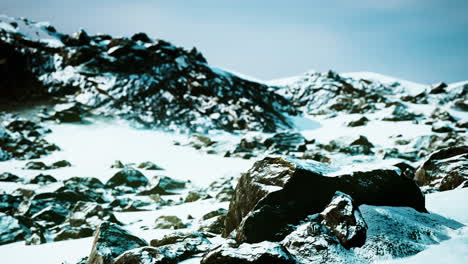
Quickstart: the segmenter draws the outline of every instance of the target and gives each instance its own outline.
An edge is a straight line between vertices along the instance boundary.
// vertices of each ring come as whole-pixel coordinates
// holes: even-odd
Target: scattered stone
[[[431,154],[428,158],[417,170],[415,174],[415,181],[421,186],[425,186],[427,185],[440,191],[450,190],[458,187],[463,182],[468,179],[468,146],[462,146],[460,147],[445,148]]]
[[[266,240],[275,241],[281,240],[291,231],[287,228],[291,224],[296,224],[310,214],[321,212],[326,206],[337,190],[350,194],[358,205],[363,204],[395,206],[408,206],[422,212],[426,212],[424,197],[415,183],[403,176],[399,175],[399,171],[386,169],[365,171],[356,171],[348,175],[338,175],[334,177],[326,177],[334,170],[325,164],[280,158],[266,158],[261,161],[256,162],[252,168],[240,178],[230,205],[225,224],[224,236],[228,236],[232,231],[236,230],[236,241],[252,243]]]
[[[180,229],[185,228],[188,226],[187,225],[183,223],[181,219],[176,216],[161,216],[156,219],[154,228],[155,227],[157,229]]]
[[[297,263],[294,257],[282,246],[271,242],[265,241],[257,244],[242,244],[236,248],[234,245],[225,244],[212,250],[204,256],[201,262],[203,264],[265,264],[269,263],[282,264],[293,264]]]
[[[11,216],[4,213],[0,213],[0,245],[11,243],[18,241],[23,240],[25,237],[30,231],[18,221],[18,220]]]
[[[113,187],[120,186],[124,186],[128,187],[133,188],[145,187],[149,182],[149,181],[140,171],[133,169],[123,169],[115,174],[106,184],[106,187],[112,188]]]
[[[111,166],[111,168],[115,168],[122,169],[125,167],[123,163],[119,160],[116,160]]]
[[[29,181],[30,184],[38,184],[45,185],[51,183],[57,182],[57,179],[50,175],[39,174]]]
[[[165,176],[157,176],[152,182],[150,187],[148,189],[143,191],[138,194],[143,195],[169,195],[174,194],[177,190],[185,188],[186,184],[186,182],[178,180]]]
[[[67,225],[67,226],[63,227],[61,231],[58,232],[55,236],[53,240],[56,241],[60,241],[77,239],[89,237],[93,236],[93,235],[95,228],[90,227],[86,226],[79,227],[75,227]]]
[[[42,162],[31,161],[27,163],[26,164],[24,168],[24,169],[31,170],[46,170],[50,168],[46,165],[46,164]]]
[[[145,161],[147,162],[143,162],[138,165],[139,170],[140,169],[151,170],[164,170],[164,169],[149,161]]]
[[[199,200],[212,198],[211,196],[206,193],[205,193],[201,191],[190,191],[184,201],[184,202],[188,203],[190,202],[194,202]]]
[[[142,247],[148,246],[147,242],[133,235],[118,225],[110,222],[103,222],[98,228],[95,233],[92,249],[88,259],[87,264],[111,264],[113,260],[126,251]]]
[[[347,125],[349,127],[354,127],[363,126],[367,124],[370,120],[364,116],[359,119],[354,121],[350,121]]]
[[[22,180],[21,178],[13,174],[8,172],[3,172],[5,173],[0,174],[0,182],[21,182]]]

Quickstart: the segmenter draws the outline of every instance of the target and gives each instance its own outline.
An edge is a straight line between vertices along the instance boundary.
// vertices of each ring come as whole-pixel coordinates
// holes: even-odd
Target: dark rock
[[[228,211],[225,209],[221,208],[219,209],[218,209],[214,211],[212,211],[202,216],[202,219],[205,220],[210,219],[210,218],[222,215],[226,215]]]
[[[347,249],[354,247],[360,247],[364,245],[366,238],[367,225],[363,218],[359,209],[353,200],[349,195],[337,191],[328,206],[320,213],[318,218],[338,239],[343,246]]]
[[[95,228],[86,226],[79,227],[65,226],[62,230],[55,235],[54,240],[55,241],[71,240],[76,239],[89,237],[93,236],[93,235]]]
[[[190,191],[186,197],[184,201],[184,202],[188,203],[190,202],[194,202],[199,200],[212,198],[210,195],[202,191]]]
[[[106,184],[106,187],[110,187],[110,188],[118,186],[124,186],[132,188],[136,188],[143,187],[147,185],[149,181],[148,180],[140,171],[133,169],[124,169],[115,174]]]
[[[57,168],[69,167],[73,165],[69,162],[65,160],[61,160],[61,161],[54,162],[50,167],[54,169]]]
[[[68,216],[67,221],[70,225],[74,227],[87,226],[95,227],[104,221],[119,224],[121,224],[116,218],[112,212],[104,208],[100,205],[96,203],[90,202],[85,202],[79,201],[74,207]]]
[[[421,186],[430,185],[439,190],[442,191],[453,189],[459,186],[464,180],[468,179],[468,146],[462,146],[460,147],[445,148],[431,154],[428,158],[417,170],[415,174],[415,181]]]
[[[404,176],[410,179],[414,179],[415,174],[416,170],[414,167],[404,162],[400,162],[398,163],[393,165],[393,166],[398,167],[401,171],[403,176]]]
[[[267,264],[271,263],[280,264],[294,264],[298,262],[295,259],[283,246],[270,242],[265,241],[257,244],[242,244],[237,247],[227,244],[225,244],[212,250],[204,256],[201,262],[203,264]]]
[[[391,116],[383,118],[384,121],[407,121],[416,120],[416,118],[420,116],[408,111],[408,110],[406,105],[399,103],[397,103],[392,106],[393,110]]]
[[[429,93],[431,94],[435,94],[446,93],[446,92],[445,88],[449,87],[443,82],[436,84],[435,85],[431,87],[431,89]]]
[[[282,153],[288,151],[300,151],[302,146],[305,146],[307,140],[300,133],[282,132],[283,133],[278,133],[269,138],[264,141],[264,145],[268,148],[275,151],[273,153]]]
[[[135,236],[116,224],[108,222],[103,222],[98,228],[95,233],[94,240],[91,252],[87,262],[87,264],[110,264],[117,257],[126,251],[141,247],[148,246],[147,242]]]
[[[141,41],[145,43],[150,43],[153,41],[147,36],[148,35],[142,32],[141,32],[139,33],[134,34],[131,38],[133,41]]]
[[[33,170],[46,170],[50,168],[46,165],[46,164],[42,162],[31,161],[27,163],[26,164],[24,168],[24,169]]]
[[[30,231],[16,219],[14,217],[7,215],[3,213],[0,213],[0,245],[11,243],[18,241],[23,240],[25,237]]]
[[[0,194],[0,212],[4,213],[13,214],[15,213],[23,199],[21,196],[17,196],[3,193],[5,194]]]
[[[109,206],[110,207],[115,211],[129,212],[140,211],[149,210],[144,208],[146,208],[152,204],[151,202],[147,201],[143,201],[138,199],[125,197],[127,198],[117,198],[110,203]],[[161,199],[160,200],[156,202],[161,205],[166,205],[165,201]]]
[[[355,127],[362,126],[366,125],[370,120],[364,116],[359,119],[354,121],[349,122],[347,125],[347,126],[351,127]]]
[[[437,122],[432,125],[432,131],[438,133],[449,133],[454,131],[454,129],[448,124],[444,122]]]
[[[202,222],[199,227],[198,231],[201,232],[207,232],[215,234],[222,234],[224,230],[224,224],[226,217],[225,213],[224,215],[220,215],[209,218]]]
[[[358,139],[355,140],[349,145],[353,146],[355,145],[368,147],[371,148],[375,146],[367,139],[367,137],[361,135]]]
[[[50,175],[39,174],[32,179],[31,179],[29,183],[32,184],[43,184],[43,185],[51,183],[57,182],[57,179]]]
[[[111,168],[115,168],[122,169],[125,167],[123,163],[119,160],[116,160],[111,166]]]
[[[5,173],[0,174],[0,182],[19,182],[23,180],[19,177],[13,174],[8,172],[3,172]]]
[[[178,180],[165,176],[157,176],[151,184],[151,187],[139,193],[141,195],[151,195],[155,194],[162,195],[168,195],[175,194],[175,192],[179,189],[185,188],[186,184],[186,182]]]
[[[72,103],[70,104],[57,105],[54,112],[50,114],[41,116],[42,121],[43,120],[55,120],[56,122],[63,123],[75,123],[80,122],[83,120],[83,116],[87,111],[83,105],[78,103]],[[95,54],[91,54],[89,55],[93,55]]]
[[[181,261],[190,257],[196,254],[205,252],[211,248],[212,246],[211,242],[208,240],[204,234],[195,232],[191,233],[186,233],[176,232],[165,236],[161,239],[157,240],[153,240],[150,242],[151,246],[166,250],[177,261]]]
[[[424,197],[415,183],[393,170],[385,170],[357,171],[347,175],[339,175],[335,177],[326,177],[333,170],[324,164],[287,159],[277,158],[266,158],[261,161],[255,163],[253,167],[240,178],[230,205],[225,224],[224,236],[230,235],[230,231],[237,230],[236,240],[240,242],[278,241],[285,237],[288,225],[297,223],[311,213],[317,213],[322,211],[331,199],[336,191],[341,191],[350,195],[358,205],[363,204],[395,206],[407,206],[426,213]]]
[[[163,248],[147,247],[141,247],[124,252],[124,253],[116,258],[111,264],[151,264],[155,263],[168,264],[174,264],[178,263],[176,257],[169,252]]]
[[[154,228],[159,229],[180,229],[185,228],[188,226],[187,225],[183,223],[181,219],[176,216],[160,216],[155,220],[155,224]]]
[[[140,169],[151,170],[164,170],[164,169],[153,163],[149,161],[145,161],[147,162],[143,162],[138,165],[139,170]]]
[[[37,230],[33,231],[31,230],[32,233],[26,237],[25,242],[26,245],[38,245],[43,244],[47,242],[45,237],[42,231]]]

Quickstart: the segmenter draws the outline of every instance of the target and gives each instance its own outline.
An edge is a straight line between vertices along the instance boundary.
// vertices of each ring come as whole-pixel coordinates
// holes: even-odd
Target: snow
[[[371,72],[353,72],[349,73],[343,73],[339,75],[346,77],[358,79],[366,79],[372,81],[376,81],[380,82],[384,84],[390,85],[394,83],[399,83],[411,94],[417,94],[423,92],[429,85],[422,84],[401,79],[377,73]]]

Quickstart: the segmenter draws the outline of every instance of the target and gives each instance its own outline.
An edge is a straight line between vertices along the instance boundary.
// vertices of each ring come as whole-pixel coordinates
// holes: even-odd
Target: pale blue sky
[[[266,80],[294,75],[313,69],[323,71],[333,69],[339,72],[371,71],[425,83],[440,81],[453,82],[468,79],[468,0],[324,0],[320,1],[304,0],[277,1],[273,0],[238,0],[234,1],[212,0],[78,0],[0,0],[0,12],[10,16],[22,16],[35,20],[51,22],[58,30],[71,33],[83,28],[91,33],[101,32],[125,36],[141,31],[147,32],[152,37],[165,39],[185,48],[196,47],[203,52],[210,64],[232,70]]]

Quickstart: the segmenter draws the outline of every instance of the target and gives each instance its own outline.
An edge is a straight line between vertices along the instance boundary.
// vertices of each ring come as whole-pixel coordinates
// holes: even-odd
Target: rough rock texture
[[[421,186],[427,186],[430,188],[442,191],[450,190],[456,188],[461,185],[464,181],[468,180],[468,146],[462,146],[460,147],[455,147],[442,149],[431,154],[428,158],[417,170],[415,174],[415,181]]]
[[[141,239],[134,236],[124,229],[116,224],[108,222],[103,222],[96,231],[95,234],[93,245],[90,255],[87,261],[87,264],[110,264],[117,257],[126,251],[137,248],[141,247],[148,246],[147,242]]]
[[[201,53],[194,48],[189,51],[162,40],[134,38],[121,38],[86,34],[86,40],[78,38],[85,34],[67,35],[32,21],[27,21],[26,26],[31,35],[4,30],[0,31],[0,44],[8,50],[8,59],[0,67],[1,72],[13,77],[1,83],[4,93],[16,100],[26,97],[31,98],[35,91],[38,96],[46,97],[67,95],[72,103],[76,102],[102,113],[119,116],[136,122],[144,126],[161,127],[172,130],[179,129],[204,132],[213,129],[221,129],[230,131],[251,130],[271,132],[291,125],[283,113],[295,114],[297,112],[287,100],[265,85],[246,80],[217,68],[211,68]],[[55,45],[46,44],[35,36],[46,35],[53,38]],[[17,80],[29,80],[21,90],[16,88]],[[77,116],[67,115],[65,120],[78,121]],[[58,120],[64,120],[63,116],[58,116]],[[7,72],[13,70],[13,75]]]
[[[204,234],[195,232],[193,233],[184,233],[176,232],[165,236],[161,239],[157,240],[152,240],[150,243],[151,246],[156,247],[160,249],[164,249],[174,260],[179,261],[189,258],[196,254],[202,253],[207,251],[213,246]]]
[[[269,264],[273,263],[278,264],[293,264],[297,263],[294,257],[282,246],[275,243],[265,241],[257,244],[242,244],[237,247],[233,245],[225,244],[211,251],[203,257],[201,263],[204,264]]]
[[[338,239],[343,246],[348,249],[352,247],[360,247],[364,245],[366,238],[367,225],[359,209],[353,200],[349,195],[339,192],[336,192],[329,205],[319,214],[319,218],[322,222]]]
[[[0,245],[6,244],[14,242],[21,240],[23,240],[25,237],[30,231],[22,224],[15,218],[9,215],[3,214],[5,213],[0,213]]]
[[[130,250],[125,252],[116,258],[111,264],[154,264],[158,263],[163,264],[176,264],[177,262],[176,258],[163,248],[147,247],[142,247]]]
[[[330,168],[325,164],[287,160],[280,158],[266,158],[258,162],[246,173],[240,179],[229,207],[229,211],[226,218],[224,236],[230,235],[231,231],[236,230],[236,241],[241,242],[248,242],[253,243],[266,240],[275,241],[281,240],[290,231],[288,225],[297,223],[309,214],[321,212],[329,202],[337,190],[349,194],[358,205],[363,204],[398,206],[407,206],[426,213],[424,197],[416,184],[409,179],[398,174],[396,170],[386,169],[367,171],[357,171],[347,175],[340,175],[333,177],[324,177],[330,172]]]
[[[137,188],[146,186],[149,182],[149,181],[140,171],[133,169],[125,169],[118,172],[113,176],[108,181],[106,184],[107,187],[111,187],[122,186],[133,188]]]

